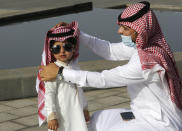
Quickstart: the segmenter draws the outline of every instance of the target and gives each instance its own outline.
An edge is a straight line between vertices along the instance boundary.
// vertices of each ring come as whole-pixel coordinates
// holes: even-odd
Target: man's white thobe
[[[46,88],[45,95],[45,108],[47,112],[47,116],[48,120],[58,119],[59,126],[58,131],[88,131],[84,116],[83,112],[84,111],[82,110],[87,108],[87,102],[83,94],[83,90],[81,88],[77,88],[75,84],[73,84],[66,82],[63,80],[61,80],[57,79],[53,81],[49,81],[45,82],[45,90]],[[67,68],[71,68],[73,69],[78,67],[73,63],[71,63],[68,65],[60,61],[56,61],[55,64],[59,66],[59,67],[64,66],[65,70]]]
[[[120,115],[121,112],[125,112],[130,110],[122,109],[115,109],[99,111],[94,114],[91,120],[90,131],[182,131],[182,111],[177,108],[175,104],[171,100],[168,85],[165,76],[165,71],[159,64],[155,65],[153,69],[142,71],[141,66],[140,59],[138,55],[137,49],[125,46],[122,42],[118,43],[111,43],[107,41],[101,40],[95,37],[90,36],[82,32],[81,31],[80,38],[80,43],[85,44],[89,48],[96,54],[108,60],[113,60],[117,61],[124,60],[129,60],[129,62],[125,65],[114,68],[109,70],[105,70],[100,73],[96,72],[82,71],[78,71],[70,69],[64,69],[63,74],[65,81],[78,84],[80,86],[84,86],[100,88],[114,87],[127,86],[128,92],[131,99],[131,105],[130,103],[131,111],[135,114],[135,119],[128,121],[123,121]]]

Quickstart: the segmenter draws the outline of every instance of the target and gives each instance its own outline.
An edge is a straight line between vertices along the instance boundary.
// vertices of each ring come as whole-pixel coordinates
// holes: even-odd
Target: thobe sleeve
[[[46,82],[45,83],[45,109],[47,113],[48,118],[46,119],[49,120],[57,119],[56,110],[56,100],[57,88],[56,81],[48,81]]]
[[[89,87],[103,88],[114,87],[126,86],[129,85],[134,84],[145,81],[145,79],[143,78],[141,66],[139,58],[136,59],[132,57],[128,64],[114,68],[109,70],[105,70],[101,72],[94,72],[78,70],[69,69],[65,69],[63,70],[63,74],[65,81],[75,83],[79,85],[80,87],[84,86]]]
[[[80,43],[86,46],[97,55],[107,60],[129,60],[131,56],[135,50],[134,48],[126,46],[121,42],[119,43],[111,43],[108,41],[102,40],[96,37],[92,36],[89,35],[83,32],[81,32],[80,35],[79,39]]]
[[[79,97],[80,102],[82,103],[83,109],[88,109],[88,104],[87,100],[85,96],[82,88],[78,87]]]

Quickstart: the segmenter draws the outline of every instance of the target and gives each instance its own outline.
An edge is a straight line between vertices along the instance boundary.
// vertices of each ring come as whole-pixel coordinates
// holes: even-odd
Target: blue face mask
[[[122,40],[123,44],[127,45],[125,46],[134,47],[136,50],[136,44],[132,41],[131,36],[129,36],[121,35]]]

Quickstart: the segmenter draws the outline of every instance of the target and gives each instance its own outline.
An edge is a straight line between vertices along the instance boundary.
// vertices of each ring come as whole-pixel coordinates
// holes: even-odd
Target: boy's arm
[[[47,114],[47,120],[50,120],[57,119],[56,110],[56,100],[57,88],[56,81],[48,81],[46,82],[45,83],[45,107]]]
[[[83,91],[83,88],[78,87],[78,91],[80,102],[82,103],[84,116],[87,123],[90,119],[90,115],[88,109],[88,103]]]
[[[88,103],[86,98],[83,92],[83,89],[79,87],[78,88],[79,99],[81,102],[84,110],[88,110]]]

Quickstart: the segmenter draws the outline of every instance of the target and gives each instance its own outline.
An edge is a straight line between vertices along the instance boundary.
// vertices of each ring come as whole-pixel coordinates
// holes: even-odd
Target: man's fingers
[[[55,131],[57,131],[57,130],[59,126],[59,124],[57,122],[55,129]]]
[[[40,71],[40,75],[41,81],[46,81],[56,79],[56,78],[59,68],[55,63],[51,63],[46,66],[39,66]]]
[[[46,73],[42,72],[43,71],[40,71],[40,75],[41,79],[47,77]]]
[[[66,26],[68,24],[64,22],[61,22],[57,24],[52,28],[56,28],[62,26]]]
[[[56,26],[56,28],[60,26],[60,24],[56,24],[55,28]]]
[[[61,22],[57,24],[58,28],[60,26],[66,26],[68,24],[64,22]]]
[[[41,81],[48,81],[53,80],[48,77],[43,77],[42,76]]]
[[[43,77],[42,79],[41,77],[41,81],[47,81],[47,79]]]
[[[48,129],[53,130],[53,127],[50,125],[48,128]]]
[[[57,131],[57,126],[55,124],[52,128],[52,130]]]
[[[56,24],[53,28],[53,29],[57,28],[61,26],[60,24]]]
[[[40,64],[39,69],[44,69],[45,66],[41,65]]]
[[[41,78],[44,77],[44,74],[41,70],[40,72],[40,76]]]

